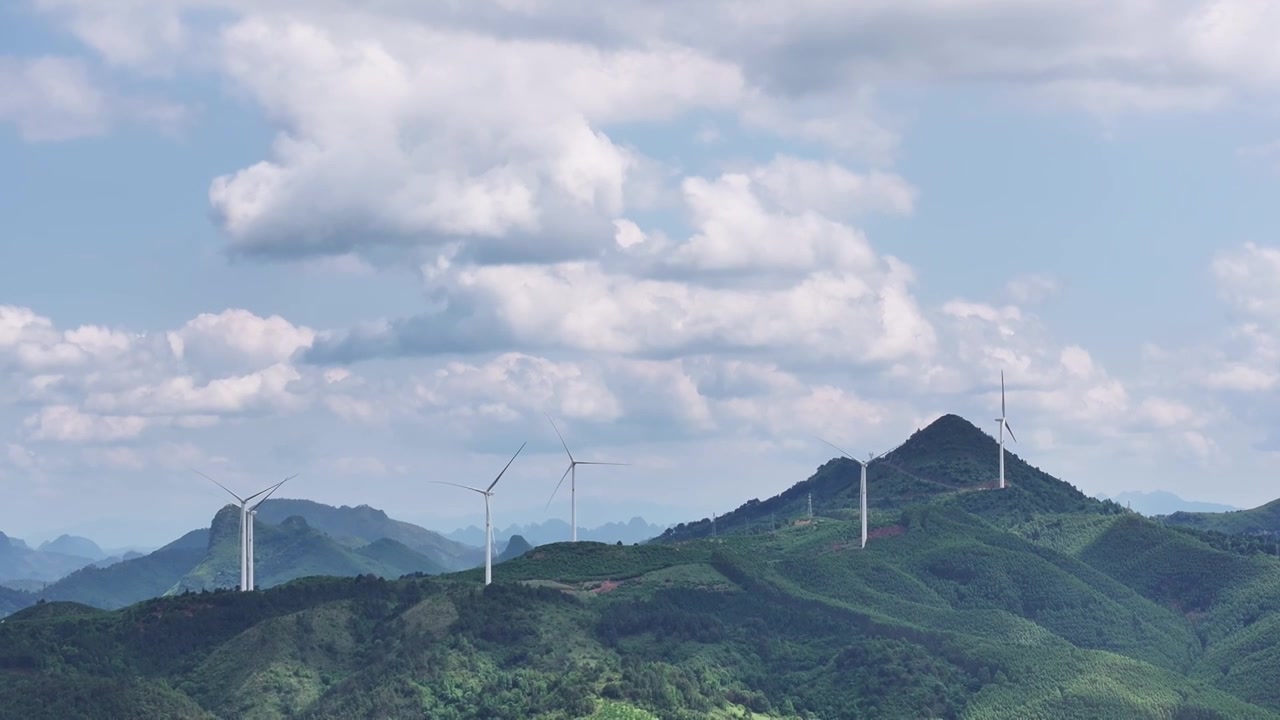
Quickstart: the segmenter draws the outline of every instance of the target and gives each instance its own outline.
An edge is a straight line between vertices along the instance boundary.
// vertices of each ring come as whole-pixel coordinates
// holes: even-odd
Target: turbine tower
[[[868,453],[868,458],[865,462],[858,460],[844,450],[825,440],[817,438],[822,442],[835,449],[847,458],[860,464],[860,478],[859,511],[861,527],[861,548],[865,548],[868,540],[868,493],[867,470],[870,463],[876,459],[885,455],[888,451],[879,455]]]
[[[523,443],[517,451],[486,489],[482,489],[450,482],[438,481],[428,481],[434,484],[448,485],[465,489],[481,494],[484,498],[485,514],[485,535],[486,539],[485,554],[485,576],[484,585],[489,586],[492,580],[493,539],[494,537],[491,516],[490,499],[493,494],[493,489],[514,460],[528,443]]]
[[[576,466],[581,465],[601,465],[626,466],[630,463],[587,461],[576,460],[572,455],[562,435],[549,415],[548,419],[551,423],[569,458],[569,464],[565,472],[562,476],[547,504],[548,508],[567,475],[571,481],[570,491],[571,495],[571,542],[577,542],[576,503]]]
[[[247,589],[251,591],[256,589],[254,528],[256,523],[256,513],[258,508],[279,488],[297,475],[296,474],[283,480],[271,488],[264,497],[248,509],[248,521],[246,525],[247,539],[246,545],[247,549]]]
[[[239,588],[242,592],[251,590],[250,579],[251,552],[249,546],[252,540],[252,534],[248,503],[255,498],[265,493],[269,493],[283,484],[283,481],[244,498],[237,495],[224,485],[206,474],[192,468],[192,471],[216,484],[237,500],[240,504],[239,551],[240,573]]]
[[[1016,438],[1013,433],[1007,421],[1006,415],[1004,382],[1003,371],[1001,371],[1001,417],[996,419],[999,424],[1000,429],[999,436],[999,472],[998,485],[1000,489],[1005,489],[1006,485],[1005,476],[1005,466],[1004,433],[1007,429],[1011,438],[1016,442]]]

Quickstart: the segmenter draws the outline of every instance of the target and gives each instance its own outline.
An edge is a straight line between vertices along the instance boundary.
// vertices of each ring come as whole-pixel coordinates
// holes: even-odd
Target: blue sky
[[[10,488],[0,530],[36,540],[70,530],[109,544],[157,544],[207,521],[223,499],[186,468],[196,467],[247,491],[298,471],[292,494],[335,504],[367,503],[441,530],[476,523],[480,507],[425,480],[481,481],[528,439],[494,506],[499,526],[569,513],[563,498],[544,508],[564,460],[543,413],[553,414],[581,456],[634,463],[583,475],[579,519],[590,526],[639,514],[658,523],[700,518],[785,489],[828,458],[811,433],[862,451],[886,448],[945,411],[994,427],[999,371],[1006,371],[1017,454],[1092,493],[1159,489],[1245,507],[1274,499],[1280,344],[1280,244],[1275,240],[1280,134],[1275,130],[1280,12],[1255,0],[1179,3],[983,2],[757,2],[744,14],[710,1],[679,21],[659,3],[477,2],[447,11],[403,3],[188,0],[103,5],[85,0],[33,0],[0,8],[0,442],[0,479]]]

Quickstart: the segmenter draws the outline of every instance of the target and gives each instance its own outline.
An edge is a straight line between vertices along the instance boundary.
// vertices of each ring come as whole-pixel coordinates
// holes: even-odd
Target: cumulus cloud
[[[298,349],[309,345],[314,333],[275,316],[263,318],[235,308],[216,315],[202,314],[172,332],[137,332],[91,325],[59,329],[52,320],[26,307],[0,306],[0,370],[8,369],[9,395],[38,408],[21,423],[31,440],[76,443],[109,443],[138,437],[150,428],[202,428],[218,423],[221,418],[294,412],[308,405],[311,387],[327,385],[318,377],[305,377],[286,360]],[[339,373],[329,375],[336,381],[346,378]]]
[[[579,44],[499,39],[370,17],[339,24],[252,17],[228,27],[223,36],[226,70],[287,128],[275,142],[273,158],[214,181],[209,198],[236,251],[267,255],[338,254],[368,245],[437,246],[454,239],[469,240],[479,252],[502,256],[561,255],[588,249],[633,200],[629,186],[644,164],[601,129],[612,123],[670,119],[690,107],[726,105],[740,92],[741,80],[734,67],[681,47],[603,50]]]
[[[178,359],[196,363],[203,366],[257,367],[287,361],[296,351],[312,346],[316,333],[310,328],[294,325],[278,315],[262,318],[244,309],[227,309],[217,314],[203,313],[189,321],[181,328],[166,335],[171,350]]]
[[[520,265],[475,267],[459,272],[449,288],[449,308],[442,312],[319,339],[307,357],[316,362],[351,361],[367,357],[448,352],[557,347],[581,351],[647,355],[673,355],[713,348],[741,351],[775,350],[802,353],[806,358],[873,363],[930,352],[934,334],[908,290],[912,277],[906,266],[889,262],[875,284],[856,272],[818,272],[805,277],[796,285],[763,291],[707,287],[666,280],[644,279],[603,269],[596,262],[536,266]]]

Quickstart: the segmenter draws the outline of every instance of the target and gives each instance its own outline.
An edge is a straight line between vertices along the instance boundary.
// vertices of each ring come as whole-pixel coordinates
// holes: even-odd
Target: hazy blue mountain
[[[101,560],[96,561],[92,564],[96,567],[105,568],[120,562],[140,558],[150,553],[148,552],[127,551],[121,555],[112,555]]]
[[[1178,512],[1228,512],[1241,509],[1230,505],[1202,501],[1186,500],[1168,491],[1158,490],[1149,492],[1126,491],[1109,498],[1104,494],[1095,495],[1100,499],[1109,499],[1121,505],[1147,516],[1166,515]]]
[[[522,535],[514,535],[507,543],[505,547],[497,558],[497,562],[503,562],[520,557],[534,548]]]
[[[483,531],[475,546],[460,543],[435,532],[410,523],[391,518],[383,511],[366,505],[335,507],[307,500],[273,498],[262,504],[258,511],[258,519],[271,524],[281,524],[287,517],[296,516],[304,518],[309,526],[325,533],[338,542],[350,548],[362,547],[383,538],[392,539],[425,556],[438,566],[450,570],[459,570],[474,567],[483,562]]]
[[[22,580],[53,581],[91,563],[93,559],[86,557],[31,549],[25,542],[10,538],[0,531],[0,581]]]
[[[35,597],[21,590],[0,586],[0,618],[3,618],[28,606],[35,602]]]
[[[661,534],[667,527],[651,524],[639,517],[633,517],[628,523],[612,522],[590,529],[579,526],[578,539],[614,544],[620,541],[627,545],[642,542]],[[570,524],[560,519],[550,519],[541,523],[513,524],[504,529],[495,528],[495,538],[500,542],[504,542],[517,535],[523,536],[532,546],[536,546],[569,540],[571,536]],[[469,545],[483,546],[484,530],[475,525],[455,530],[444,536]]]
[[[54,552],[66,555],[85,557],[95,561],[106,559],[108,555],[92,540],[83,537],[64,534],[53,540],[41,543],[38,549],[43,552]]]

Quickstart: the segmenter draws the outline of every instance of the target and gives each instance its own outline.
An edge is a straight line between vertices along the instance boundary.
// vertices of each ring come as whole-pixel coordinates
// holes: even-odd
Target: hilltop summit
[[[867,469],[872,519],[879,513],[894,513],[909,505],[933,502],[951,503],[991,520],[1016,521],[1041,512],[1065,512],[1104,508],[1104,503],[1088,497],[1074,487],[1021,460],[1006,443],[1005,471],[1008,489],[994,493],[998,471],[998,442],[967,419],[948,413],[916,432],[883,458],[872,462]],[[716,533],[767,531],[779,525],[805,519],[811,497],[814,515],[844,519],[856,518],[861,468],[859,462],[838,456],[819,466],[812,476],[765,500],[754,499],[715,519]],[[673,527],[655,540],[665,542],[705,537],[712,533],[710,517]]]

